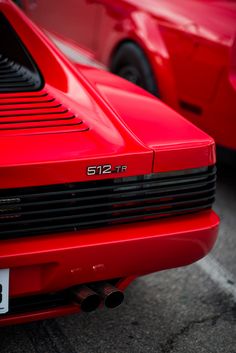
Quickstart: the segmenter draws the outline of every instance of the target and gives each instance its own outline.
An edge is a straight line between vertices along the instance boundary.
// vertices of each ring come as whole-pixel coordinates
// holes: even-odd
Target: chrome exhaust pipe
[[[71,290],[72,298],[73,302],[78,305],[80,305],[82,311],[87,312],[91,312],[95,310],[100,306],[101,300],[98,294],[96,293],[90,288],[84,285],[80,285],[76,287],[75,287]]]
[[[123,292],[112,285],[108,283],[104,282],[99,282],[101,283],[92,284],[91,287],[94,291],[100,295],[100,296],[104,301],[105,306],[108,308],[114,308],[118,306],[122,303],[124,299],[124,295]]]

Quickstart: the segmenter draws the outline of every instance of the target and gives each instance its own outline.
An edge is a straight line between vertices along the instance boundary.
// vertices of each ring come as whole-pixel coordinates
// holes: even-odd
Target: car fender
[[[169,53],[162,36],[160,26],[159,28],[157,21],[150,14],[139,11],[133,11],[130,17],[124,17],[112,27],[114,29],[108,33],[106,31],[106,41],[99,42],[96,59],[109,67],[112,59],[118,49],[126,42],[132,42],[138,45],[144,52],[148,60],[153,71],[158,88],[160,92],[161,99],[169,105],[177,109],[177,102],[176,87],[174,77],[170,63],[170,58]],[[101,28],[101,33],[104,33],[105,28]],[[101,25],[105,27],[105,23]]]
[[[213,139],[199,129],[145,90],[119,77],[108,72],[87,66],[82,66],[75,63],[75,66],[86,78],[99,93],[104,100],[108,103],[125,126],[135,135],[137,139],[147,147],[154,151],[155,154],[153,168],[154,172],[160,171],[164,172],[168,171],[169,165],[175,170],[187,169],[194,168],[199,165],[204,166],[215,164],[215,145]]]

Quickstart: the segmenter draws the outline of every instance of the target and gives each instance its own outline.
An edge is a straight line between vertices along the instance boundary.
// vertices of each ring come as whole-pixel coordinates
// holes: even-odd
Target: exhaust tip
[[[119,290],[117,290],[107,296],[105,299],[104,303],[107,308],[112,308],[110,309],[117,307],[122,304],[122,303],[124,299],[124,293]]]
[[[101,301],[98,295],[96,294],[91,294],[93,295],[89,295],[86,299],[84,299],[80,305],[82,311],[87,312],[91,312],[96,310],[99,306]]]
[[[81,310],[85,312],[91,312],[95,310],[99,307],[101,300],[98,294],[96,293],[91,289],[86,286],[82,285],[82,286],[75,287],[72,291],[72,296],[73,300],[76,304],[80,305]]]
[[[92,284],[91,287],[94,291],[100,295],[100,296],[104,301],[104,305],[108,308],[113,308],[117,307],[122,303],[124,299],[124,295],[122,291],[118,289],[114,286],[109,283],[103,282],[99,282],[101,283]]]

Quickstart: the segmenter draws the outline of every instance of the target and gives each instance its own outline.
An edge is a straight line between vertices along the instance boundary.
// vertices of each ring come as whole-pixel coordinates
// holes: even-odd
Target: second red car
[[[206,0],[115,0],[98,0],[92,1],[82,0],[52,1],[40,0],[36,1],[24,0],[20,2],[27,13],[42,27],[63,39],[77,45],[92,58],[97,60],[106,66],[113,72],[141,86],[160,98],[169,105],[214,137],[218,145],[235,150],[236,146],[235,134],[236,122],[236,46],[235,38],[236,28],[236,2],[227,0],[218,1]]]

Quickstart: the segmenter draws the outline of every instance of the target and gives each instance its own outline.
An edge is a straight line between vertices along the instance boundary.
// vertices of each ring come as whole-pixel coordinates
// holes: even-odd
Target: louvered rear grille
[[[85,182],[14,189],[0,190],[0,238],[5,238],[68,231],[77,231],[81,229],[147,220],[168,216],[181,215],[210,208],[214,200],[215,191],[216,173],[215,167],[166,173],[161,173],[132,177]]]
[[[22,91],[37,90],[41,85],[41,80],[39,75],[33,74],[30,70],[18,63],[0,54],[0,92],[17,92]]]
[[[39,71],[36,64],[19,37],[18,36],[9,22],[4,15],[0,13],[0,81],[0,92],[17,92],[36,91],[40,89],[44,84],[42,76]]]
[[[41,130],[46,128],[48,132],[53,131],[56,127],[56,131],[66,130],[67,131],[84,131],[89,130],[87,126],[81,119],[76,116],[57,100],[56,98],[49,94],[44,90],[32,93],[27,96],[18,94],[4,94],[0,95],[0,128],[1,134],[18,134],[20,131],[25,130],[37,133]]]

